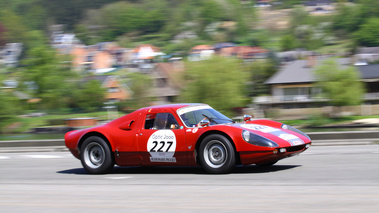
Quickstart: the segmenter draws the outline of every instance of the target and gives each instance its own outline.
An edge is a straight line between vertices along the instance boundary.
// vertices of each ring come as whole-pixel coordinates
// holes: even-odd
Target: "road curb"
[[[46,140],[18,140],[4,141],[0,141],[0,148],[11,147],[35,147],[54,146],[65,146],[65,144],[64,139],[48,139]]]
[[[345,131],[341,132],[313,132],[305,133],[313,140],[311,141],[322,140],[353,140],[358,139],[356,140],[364,139],[371,140],[375,140],[379,141],[379,131]]]

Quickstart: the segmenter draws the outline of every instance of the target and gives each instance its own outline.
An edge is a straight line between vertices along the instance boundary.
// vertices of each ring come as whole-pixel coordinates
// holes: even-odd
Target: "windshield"
[[[227,117],[209,106],[205,105],[201,105],[203,106],[192,106],[184,108],[178,110],[178,114],[182,120],[184,124],[188,127],[196,127],[199,122],[204,118],[206,117],[207,118],[211,121],[210,125],[218,124],[233,123],[233,120]]]

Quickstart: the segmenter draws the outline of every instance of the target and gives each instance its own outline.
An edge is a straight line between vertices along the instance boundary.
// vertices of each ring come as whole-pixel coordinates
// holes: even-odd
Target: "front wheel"
[[[95,174],[102,174],[110,172],[114,166],[114,162],[110,148],[106,142],[102,138],[95,136],[93,136],[86,139],[83,143],[81,147],[80,157],[82,165],[88,173]]]
[[[199,149],[199,161],[201,165],[207,172],[212,173],[227,173],[231,172],[235,165],[235,154],[234,149],[230,141],[226,137],[217,134],[213,134],[206,137],[204,139],[201,143]]]

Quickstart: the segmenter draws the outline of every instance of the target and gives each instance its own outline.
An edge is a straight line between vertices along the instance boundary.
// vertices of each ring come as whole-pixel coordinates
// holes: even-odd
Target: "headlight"
[[[291,131],[296,132],[304,136],[305,137],[306,137],[310,140],[311,140],[310,137],[301,131],[289,125],[284,124],[280,127],[283,129],[286,129]]]
[[[267,147],[278,147],[278,144],[264,137],[259,135],[253,134],[246,130],[243,130],[242,132],[242,136],[245,141],[253,145]]]
[[[242,132],[242,136],[245,141],[248,142],[249,142],[250,138],[250,132],[246,130],[243,130]]]

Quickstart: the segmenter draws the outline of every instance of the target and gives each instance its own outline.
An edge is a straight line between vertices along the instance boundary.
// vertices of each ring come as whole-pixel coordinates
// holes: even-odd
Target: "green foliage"
[[[87,27],[83,24],[77,24],[75,27],[74,32],[76,37],[82,42],[87,45],[92,45],[96,43],[91,37],[91,35]]]
[[[66,107],[66,89],[70,87],[67,80],[72,76],[71,71],[63,65],[62,61],[58,56],[54,50],[44,45],[36,45],[27,52],[27,58],[21,63],[28,68],[26,70],[20,69],[22,84],[24,91],[30,93],[33,97],[42,99],[39,108],[44,109],[60,109]],[[25,85],[29,83],[29,87]]]
[[[0,23],[3,25],[6,30],[4,34],[6,42],[8,43],[23,42],[26,40],[26,35],[27,29],[23,23],[22,18],[12,11],[10,10],[5,10],[4,9],[0,11]]]
[[[0,129],[5,125],[12,121],[20,111],[21,109],[19,101],[11,92],[6,92],[2,90],[0,90]]]
[[[205,26],[206,25],[216,21],[220,21],[223,16],[223,12],[221,7],[216,1],[212,0],[206,0],[202,2],[202,6],[201,9],[200,14],[203,20]]]
[[[357,2],[360,6],[362,16],[367,19],[367,18],[374,17],[379,17],[379,1],[375,0],[357,0]]]
[[[95,26],[102,26],[101,32],[103,39],[111,41],[116,39],[115,38],[129,32],[138,31],[142,33],[152,33],[160,31],[166,23],[166,19],[167,9],[166,1],[160,0],[158,1],[148,1],[144,4],[135,4],[121,1],[106,5],[98,11],[98,15],[100,15],[101,19],[92,19],[93,23],[88,23]]]
[[[292,34],[287,34],[283,36],[282,35],[280,43],[281,45],[281,50],[283,51],[287,51],[292,50],[296,48],[296,40]]]
[[[267,61],[254,61],[256,62],[250,64],[248,70],[250,71],[251,77],[251,82],[249,88],[250,96],[254,96],[253,97],[261,95],[266,95],[270,94],[270,86],[264,83],[267,79],[273,75],[277,70],[275,66],[275,62],[273,61],[265,60]]]
[[[310,16],[307,11],[304,10],[304,7],[297,7],[292,10],[290,18],[290,27],[287,31],[281,38],[280,42],[281,50],[289,50],[297,48],[304,48],[310,50],[316,50],[328,44],[332,44],[334,40],[333,41],[332,25],[330,22],[331,16]]]
[[[362,97],[364,93],[364,89],[363,84],[359,79],[358,73],[354,67],[350,67],[345,69],[340,69],[336,61],[332,59],[328,59],[321,65],[316,68],[315,73],[317,80],[317,85],[322,89],[324,96],[330,100],[331,105],[336,106],[359,105],[362,101]]]
[[[210,59],[196,62],[188,62],[185,64],[187,77],[186,75],[187,84],[182,92],[180,96],[180,101],[185,102],[206,103],[223,112],[223,113],[230,114],[232,109],[236,107],[240,107],[244,105],[244,101],[246,98],[246,84],[248,81],[248,74],[243,69],[240,61],[236,59],[226,58],[215,56]]]
[[[83,109],[88,112],[98,111],[100,108],[104,106],[106,92],[104,88],[101,88],[101,83],[97,80],[91,80],[82,84],[79,90],[76,90],[75,94],[74,95],[74,99],[75,103],[77,103],[78,107]]]
[[[370,46],[374,47],[375,46],[379,46],[379,18],[369,18],[364,24],[360,26],[360,30],[355,33],[355,35],[359,43],[363,46]]]
[[[146,75],[139,73],[128,73],[127,77],[128,79],[128,84],[133,93],[133,97],[132,100],[128,100],[126,104],[124,104],[124,106],[130,109],[138,109],[145,106],[149,105],[152,100],[150,96],[150,92],[151,92],[148,85],[152,85],[152,79],[147,75]]]
[[[334,18],[333,22],[334,26],[335,29],[344,31],[345,32],[353,32],[357,30],[359,26],[362,22],[363,17],[362,15],[362,11],[360,7],[355,5],[356,6],[349,6],[345,4],[338,4],[337,9],[337,13]]]
[[[290,20],[290,25],[292,29],[296,28],[297,26],[304,25],[308,24],[308,22],[310,18],[308,14],[303,7],[296,7],[292,10]]]

